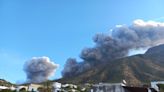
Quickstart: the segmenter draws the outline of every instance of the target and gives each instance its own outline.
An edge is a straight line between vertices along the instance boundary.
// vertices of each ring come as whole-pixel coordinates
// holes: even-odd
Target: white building
[[[159,89],[157,85],[158,84],[164,84],[164,81],[153,81],[155,82],[151,82],[151,88],[153,88],[157,91],[159,91]]]
[[[5,89],[10,89],[8,87],[4,86],[0,86],[0,90]]]
[[[101,83],[97,84],[93,85],[93,86],[90,91],[91,92],[125,92],[124,88],[122,87],[122,83]]]
[[[28,87],[29,86],[18,86],[17,85],[16,90],[18,92],[23,88],[25,88],[27,91]]]
[[[16,91],[19,92],[21,90],[19,89],[25,88],[27,92],[28,91],[31,91],[38,92],[38,88],[40,87],[44,87],[42,85],[36,84],[26,84],[26,86],[20,85],[21,86],[17,86]]]
[[[16,88],[12,86],[11,87],[1,86],[0,85],[0,90],[7,89],[9,89],[13,91],[17,89]]]
[[[40,87],[44,87],[42,85],[36,84],[32,84],[28,85],[28,91],[33,91],[38,92],[38,88]]]
[[[12,86],[8,88],[13,91],[17,89],[16,88]]]
[[[61,90],[62,84],[57,82],[53,83],[53,85],[54,91],[52,92],[60,92]]]

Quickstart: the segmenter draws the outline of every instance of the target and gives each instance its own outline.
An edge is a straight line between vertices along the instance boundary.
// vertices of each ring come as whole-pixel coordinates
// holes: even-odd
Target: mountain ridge
[[[12,82],[7,81],[4,79],[0,79],[0,86],[4,86],[8,87],[15,86],[15,84],[11,83]]]
[[[164,45],[158,45],[160,46],[156,46],[149,49],[148,50],[145,54],[140,54],[132,56],[122,58],[115,60],[114,60],[97,65],[93,68],[89,69],[89,70],[74,77],[68,78],[63,78],[56,81],[67,83],[81,84],[86,83],[91,83],[108,82],[113,83],[117,82],[121,82],[122,80],[126,80],[129,86],[130,85],[141,85],[147,83],[151,82],[149,81],[160,80],[164,80],[164,63],[163,59],[164,53],[161,52],[164,52]]]

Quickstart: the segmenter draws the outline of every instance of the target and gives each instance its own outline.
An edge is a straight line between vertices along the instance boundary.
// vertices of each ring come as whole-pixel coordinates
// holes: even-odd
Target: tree
[[[44,88],[43,87],[39,87],[37,90],[40,92],[44,92]]]
[[[158,86],[160,91],[158,92],[164,92],[164,84],[157,84],[157,86]]]
[[[22,88],[18,91],[22,92],[26,92],[26,88]]]
[[[7,89],[2,89],[0,92],[13,92],[11,90]]]
[[[44,89],[45,91],[43,92],[52,92],[52,85],[51,81],[48,80],[44,82]]]

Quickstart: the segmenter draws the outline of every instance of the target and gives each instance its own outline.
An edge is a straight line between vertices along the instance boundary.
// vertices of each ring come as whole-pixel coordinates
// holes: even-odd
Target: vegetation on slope
[[[4,86],[9,87],[16,85],[14,84],[13,84],[3,79],[0,79],[0,86]]]

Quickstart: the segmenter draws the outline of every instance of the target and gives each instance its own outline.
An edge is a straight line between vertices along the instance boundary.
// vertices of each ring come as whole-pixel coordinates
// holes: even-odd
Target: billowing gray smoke
[[[75,75],[77,75],[85,70],[89,69],[90,68],[90,64],[89,63],[81,62],[77,62],[76,59],[72,58],[68,58],[70,59],[67,59],[64,69],[62,72],[63,77],[71,77]]]
[[[27,78],[27,82],[30,83],[39,83],[45,81],[51,76],[53,75],[55,71],[58,66],[59,65],[53,63],[53,61],[52,63],[48,57],[33,57],[31,60],[27,61],[24,65],[24,71],[26,72]]]
[[[91,67],[93,63],[93,62],[97,62],[110,61],[110,60],[119,58],[124,57],[128,55],[129,50],[134,49],[144,48],[148,48],[154,46],[164,43],[164,23],[157,22],[151,21],[146,22],[142,20],[135,20],[132,25],[128,26],[124,25],[119,25],[117,26],[113,29],[112,30],[111,34],[106,34],[102,33],[100,34],[96,34],[93,38],[94,43],[95,41],[95,46],[91,48],[87,48],[83,49],[81,53],[81,57],[84,61],[81,63],[89,63]],[[74,68],[69,68],[70,73],[69,71],[68,73],[67,67],[72,67],[71,61],[67,61],[67,62],[63,71],[64,73],[63,75],[64,77],[68,75],[68,74],[74,76],[74,74],[79,74],[77,73],[83,72],[81,71],[74,71]],[[80,66],[76,66],[76,70],[82,67],[81,64],[77,63],[75,64]],[[83,68],[83,71],[84,71],[87,69]],[[64,72],[67,71],[67,73]],[[72,72],[73,71],[75,72]]]

